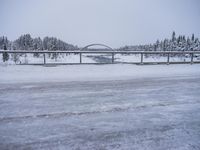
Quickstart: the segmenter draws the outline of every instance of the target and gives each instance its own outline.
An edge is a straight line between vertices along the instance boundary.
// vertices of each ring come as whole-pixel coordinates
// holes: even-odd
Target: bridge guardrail
[[[45,50],[41,51],[31,50],[33,51],[21,50],[0,50],[0,54],[6,53],[11,54],[43,54],[43,63],[41,64],[47,64],[46,59],[46,54],[77,54],[80,56],[79,59],[79,63],[60,63],[63,64],[89,64],[87,63],[83,63],[82,60],[82,54],[109,54],[112,56],[111,61],[110,63],[117,63],[119,63],[115,61],[115,55],[118,54],[128,54],[126,55],[133,54],[139,54],[140,56],[140,61],[131,63],[132,64],[150,64],[154,63],[161,64],[165,64],[184,63],[192,63],[190,64],[196,63],[200,63],[200,61],[194,61],[194,55],[196,54],[200,54],[200,51],[113,51],[110,50],[106,51],[101,51],[77,50],[59,51],[61,50],[55,51],[51,51]],[[150,55],[148,54],[165,55],[167,56],[166,62],[144,62],[144,55]],[[170,55],[173,55],[171,54],[178,55],[186,55],[186,54],[190,55],[190,61],[188,62],[179,61],[177,62],[170,62]],[[90,63],[93,64],[100,64],[98,63]],[[109,64],[109,63],[102,63],[105,64]],[[57,62],[56,64],[58,64]]]

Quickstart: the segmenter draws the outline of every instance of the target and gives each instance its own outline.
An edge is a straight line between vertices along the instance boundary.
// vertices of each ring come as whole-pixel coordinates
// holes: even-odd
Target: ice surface
[[[87,150],[90,149],[109,149],[130,150],[134,149],[145,150],[161,150],[165,149],[180,150],[195,150],[200,149],[200,65],[161,65],[149,66],[121,65],[88,65],[47,67],[37,66],[0,66],[0,149],[75,149]]]

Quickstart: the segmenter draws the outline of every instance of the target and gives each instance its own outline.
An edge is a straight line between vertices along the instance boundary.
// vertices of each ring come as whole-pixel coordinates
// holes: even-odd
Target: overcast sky
[[[112,47],[117,47],[125,45],[145,44],[154,42],[158,39],[162,39],[166,37],[171,37],[172,31],[189,36],[193,33],[198,37],[200,37],[200,0],[0,0],[0,36],[5,35],[12,41],[22,34],[29,33],[34,37],[54,36],[69,43],[70,43],[80,46],[84,46],[93,43],[101,43],[106,44]]]

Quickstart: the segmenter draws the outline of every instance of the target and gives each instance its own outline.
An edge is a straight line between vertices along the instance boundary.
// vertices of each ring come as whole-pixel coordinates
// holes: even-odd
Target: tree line
[[[178,35],[177,37],[175,32],[173,32],[171,37],[170,39],[158,40],[155,43],[151,44],[140,45],[132,46],[125,46],[120,48],[120,50],[125,50],[142,51],[195,51],[200,50],[200,43],[199,38],[195,37],[195,36],[193,33],[191,37],[187,37],[187,39],[185,35]]]
[[[9,41],[5,36],[0,37],[0,49],[9,50],[29,50],[33,51],[42,50],[48,50],[52,51],[61,50],[75,50],[79,49],[78,46],[73,45],[65,42],[55,37],[44,37],[42,40],[40,37],[34,38],[32,38],[30,34],[25,34],[23,35],[22,35],[17,39],[13,41]],[[116,50],[123,50],[144,51],[195,51],[200,50],[200,43],[199,38],[195,37],[193,33],[191,37],[187,37],[183,35],[176,36],[176,32],[173,32],[171,37],[170,39],[158,40],[155,43],[151,44],[142,45],[130,46],[125,46],[118,49]],[[8,61],[10,57],[16,62],[20,59],[18,58],[23,54],[15,54],[9,55],[5,52],[2,57],[3,61],[3,62]],[[49,54],[49,56],[53,59],[57,58],[57,54]],[[39,54],[35,53],[34,56],[39,58]]]
[[[24,34],[26,35],[21,35],[19,38],[14,41],[10,41],[4,36],[0,37],[0,49],[5,49],[5,47],[9,50],[49,50],[53,51],[58,50],[75,50],[79,49],[78,46],[72,45],[54,37],[46,37],[42,39],[40,37],[34,38],[32,38],[30,34]],[[193,33],[191,37],[185,37],[185,35],[179,35],[178,37],[174,31],[171,38],[170,39],[158,40],[154,43],[153,44],[137,45],[125,46],[118,49],[121,50],[132,50],[153,51],[172,51],[174,50],[179,51],[179,50],[183,51],[187,51],[200,50],[200,43],[199,38],[195,37]]]
[[[4,49],[5,45],[8,50],[70,50],[74,50],[78,48],[78,47],[71,44],[69,44],[61,40],[54,37],[46,37],[42,39],[40,37],[34,38],[32,38],[30,34],[24,34],[26,35],[21,35],[19,38],[14,41],[10,41],[4,36],[0,37],[0,49]]]
[[[9,41],[5,36],[0,37],[0,49],[7,50],[30,50],[34,51],[43,50],[48,50],[52,51],[61,50],[74,50],[78,49],[78,47],[71,44],[69,44],[61,40],[54,37],[44,37],[42,40],[40,37],[34,38],[32,38],[30,34],[24,34],[26,35],[22,35],[17,39],[13,41]],[[4,62],[9,60],[9,56],[7,52],[3,53],[3,58],[2,56],[3,62]],[[19,60],[20,54],[15,54],[11,55],[12,58],[15,62]],[[34,56],[37,57],[40,55],[36,53],[35,52]],[[52,55],[53,59],[54,58],[58,55]]]

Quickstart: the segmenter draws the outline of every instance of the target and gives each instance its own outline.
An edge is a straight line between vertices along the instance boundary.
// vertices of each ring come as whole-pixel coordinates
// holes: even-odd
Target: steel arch
[[[113,51],[114,51],[113,48],[110,47],[104,44],[91,44],[86,46],[80,49],[83,50],[84,50],[90,47],[95,46],[101,46]]]

